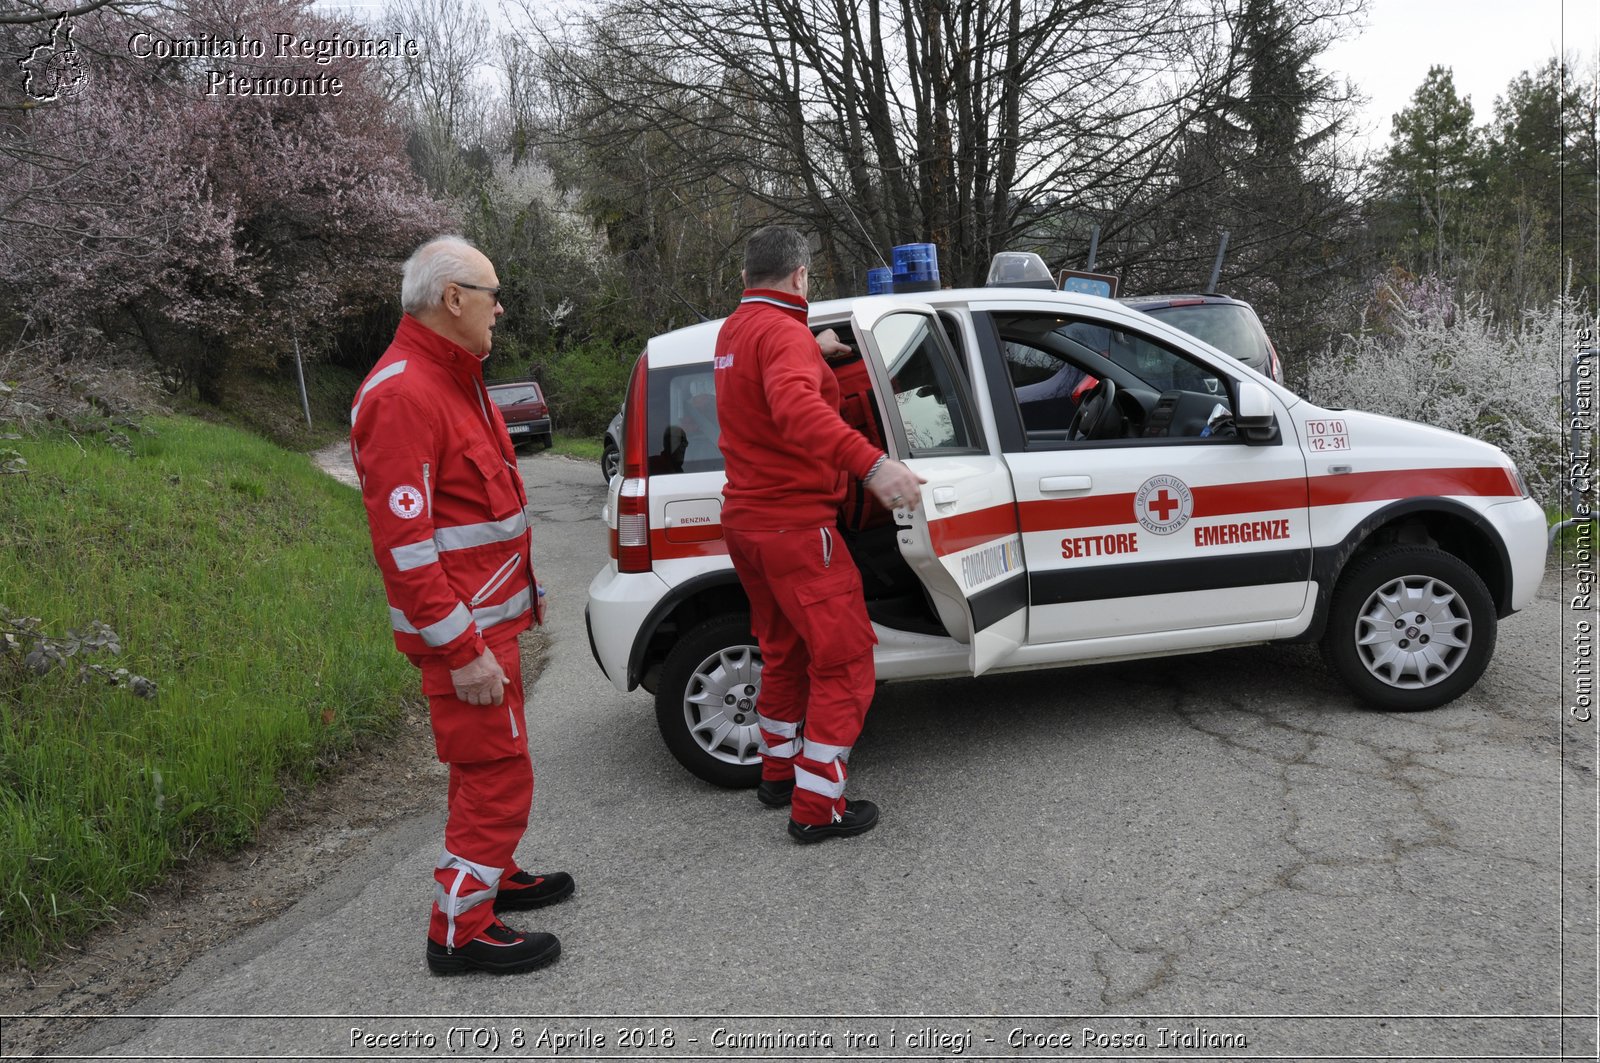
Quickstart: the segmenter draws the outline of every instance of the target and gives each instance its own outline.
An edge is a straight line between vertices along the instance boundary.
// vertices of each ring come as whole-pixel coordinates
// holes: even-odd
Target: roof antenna
[[[1220,278],[1220,273],[1225,256],[1229,238],[1229,232],[1222,231],[1216,256],[1208,284],[1203,294],[1215,294]]]

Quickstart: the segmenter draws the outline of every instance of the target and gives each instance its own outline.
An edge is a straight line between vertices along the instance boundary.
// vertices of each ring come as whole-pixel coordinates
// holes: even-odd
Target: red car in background
[[[500,410],[513,443],[518,445],[535,440],[542,448],[549,448],[553,442],[553,420],[540,386],[532,381],[506,384],[491,385],[487,389],[490,398]]]

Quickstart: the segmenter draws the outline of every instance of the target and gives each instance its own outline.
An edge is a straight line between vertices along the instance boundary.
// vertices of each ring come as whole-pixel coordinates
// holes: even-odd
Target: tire
[[[705,620],[680,638],[664,660],[656,693],[657,722],[669,751],[690,772],[709,783],[728,788],[748,788],[758,785],[761,769],[754,703],[760,687],[761,656],[755,638],[751,635],[748,614],[740,613]]]
[[[1467,691],[1479,680],[1492,655],[1498,629],[1495,605],[1481,578],[1462,560],[1433,546],[1388,544],[1356,559],[1338,580],[1332,599],[1321,648],[1326,661],[1361,700],[1387,711],[1422,711],[1444,705]]]
[[[550,449],[553,444],[553,433],[547,433],[536,438],[541,449]]]
[[[617,473],[620,467],[620,453],[616,445],[609,438],[605,441],[601,464],[602,472],[605,480],[608,484],[613,476]]]

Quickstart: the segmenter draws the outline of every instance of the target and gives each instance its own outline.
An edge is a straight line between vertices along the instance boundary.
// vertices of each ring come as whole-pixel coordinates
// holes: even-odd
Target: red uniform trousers
[[[502,705],[475,706],[455,698],[447,664],[430,659],[422,661],[424,693],[429,695],[430,715],[439,759],[449,765],[448,812],[443,851],[434,874],[436,886],[429,930],[430,940],[448,947],[464,945],[494,921],[493,900],[502,877],[519,871],[513,855],[525,831],[531,806],[534,777],[528,752],[519,646],[514,638],[488,644],[508,678]]]
[[[763,663],[761,688],[756,707],[762,742],[763,778],[773,780],[795,779],[791,818],[802,824],[825,824],[845,808],[846,761],[861,730],[873,692],[875,677],[872,652],[876,639],[867,614],[859,571],[834,527],[770,532],[724,529],[731,559],[751,604],[752,628],[761,648]]]

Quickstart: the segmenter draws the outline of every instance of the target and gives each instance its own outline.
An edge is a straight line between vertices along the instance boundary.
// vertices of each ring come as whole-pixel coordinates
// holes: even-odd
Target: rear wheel
[[[676,759],[695,775],[720,787],[751,788],[759,782],[761,767],[755,705],[760,688],[762,661],[747,615],[740,613],[706,620],[680,638],[663,663],[656,691],[656,718],[665,743]]]
[[[608,437],[605,442],[601,463],[603,476],[608,484],[620,467],[620,453],[617,447]]]
[[[1443,705],[1469,690],[1484,672],[1496,641],[1497,621],[1493,600],[1479,575],[1457,557],[1433,547],[1417,545],[1384,545],[1354,562],[1341,577],[1333,595],[1321,649],[1327,661],[1357,695],[1374,706],[1391,711],[1420,711]]]
[[[549,449],[553,444],[553,433],[546,433],[536,438],[541,449]]]

